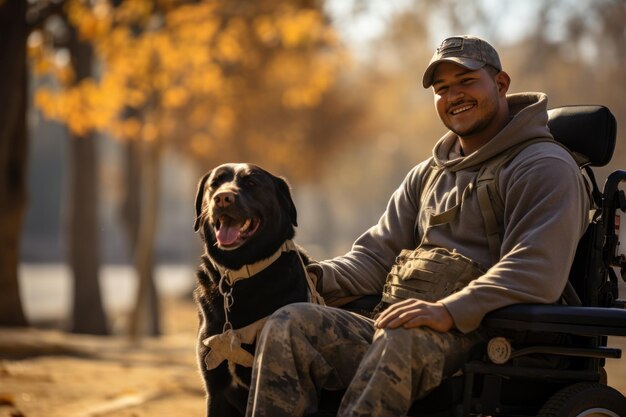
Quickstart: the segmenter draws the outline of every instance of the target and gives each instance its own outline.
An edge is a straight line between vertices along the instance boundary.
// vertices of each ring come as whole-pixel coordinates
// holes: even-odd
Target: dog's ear
[[[211,174],[211,171],[207,172],[201,179],[198,184],[195,202],[195,208],[196,216],[194,224],[194,231],[197,232],[200,227],[200,221],[202,209],[203,197],[204,197],[205,185],[207,181]]]
[[[285,205],[289,214],[292,225],[297,227],[297,214],[296,207],[293,201],[288,183],[283,178],[279,177],[273,176],[274,180],[277,190],[278,197],[280,202]]]

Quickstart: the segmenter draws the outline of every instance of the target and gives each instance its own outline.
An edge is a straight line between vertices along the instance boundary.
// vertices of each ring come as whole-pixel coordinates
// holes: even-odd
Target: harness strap
[[[507,161],[513,158],[519,151],[515,151],[514,155],[507,155],[494,163],[496,166],[488,165],[481,168],[477,177],[477,185],[476,190],[481,216],[483,219],[491,259],[494,264],[500,259],[501,247],[501,238],[503,234],[501,223],[503,220],[503,206],[500,195],[497,191],[498,186],[496,182],[500,167]],[[492,191],[493,186],[497,190]],[[498,219],[501,219],[499,223]]]
[[[251,344],[256,340],[269,316],[265,317],[237,330],[231,329],[219,334],[214,335],[202,340],[202,343],[210,349],[204,359],[207,370],[211,370],[217,367],[225,360],[226,360],[245,367],[252,367],[253,359],[253,354],[242,348],[241,344]]]
[[[531,145],[538,143],[546,142],[553,143],[565,149],[568,153],[573,154],[570,150],[558,141],[545,138],[535,138],[517,145],[486,162],[480,170],[476,179],[476,184],[477,196],[481,213],[483,219],[491,257],[493,263],[499,262],[500,257],[501,245],[504,233],[504,202],[499,189],[498,180],[500,172],[504,166],[526,148]],[[575,159],[578,164],[579,159]]]
[[[477,187],[477,196],[482,217],[484,222],[486,235],[488,243],[491,258],[495,263],[500,257],[500,248],[501,244],[500,233],[500,228],[498,224],[489,193],[488,187]]]
[[[303,259],[295,243],[291,240],[286,240],[277,251],[268,258],[249,265],[245,265],[239,269],[233,271],[214,263],[213,264],[227,284],[232,287],[238,281],[249,278],[259,273],[276,261],[283,253],[293,251],[297,253],[299,259],[306,278],[309,296],[309,301],[321,305],[325,305],[324,300],[317,290],[313,281],[307,272]]]
[[[222,276],[226,277],[226,283],[231,286],[235,284],[237,281],[249,278],[259,273],[276,261],[284,252],[297,251],[297,248],[295,244],[292,240],[286,240],[274,254],[267,258],[251,264],[245,265],[237,270],[231,270],[223,267],[223,266],[214,263],[214,266]]]
[[[305,274],[306,279],[308,288],[308,301],[315,304],[321,305],[325,305],[325,302],[321,294],[317,291],[316,286],[308,272],[305,264],[299,251],[297,251],[298,257]]]

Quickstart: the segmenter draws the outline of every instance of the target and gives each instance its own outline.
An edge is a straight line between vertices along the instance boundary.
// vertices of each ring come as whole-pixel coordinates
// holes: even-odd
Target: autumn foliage
[[[92,131],[105,132],[120,140],[136,140],[165,144],[207,162],[216,163],[232,160],[244,160],[265,164],[284,173],[304,177],[314,168],[314,161],[341,138],[339,132],[321,128],[320,124],[334,123],[350,111],[340,110],[336,81],[339,69],[349,61],[319,2],[284,0],[241,1],[223,0],[196,2],[180,0],[142,0],[122,1],[118,6],[106,0],[92,2],[67,0],[64,7],[67,23],[76,28],[80,38],[93,44],[98,64],[95,76],[76,83],[68,53],[45,31],[34,31],[29,40],[29,53],[37,74],[50,76],[57,81],[55,87],[41,88],[36,92],[35,103],[49,117],[64,122],[77,136]]]

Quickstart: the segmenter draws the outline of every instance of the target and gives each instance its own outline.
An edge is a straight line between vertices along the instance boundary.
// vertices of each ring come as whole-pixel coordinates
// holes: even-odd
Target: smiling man
[[[505,94],[509,89],[510,77],[502,69],[497,52],[488,43],[476,38],[465,37],[463,38],[450,38],[443,42],[433,57],[423,77],[423,84],[426,89],[432,85],[435,95],[435,103],[438,114],[445,126],[457,135],[463,152],[468,155],[489,141],[508,123],[510,117]]]
[[[466,35],[444,39],[423,74],[423,87],[433,89],[436,112],[449,131],[436,143],[432,157],[413,168],[392,196],[379,222],[359,237],[348,254],[309,266],[309,272],[317,277],[318,287],[328,304],[337,306],[352,296],[383,294],[375,319],[366,318],[338,308],[304,304],[287,305],[269,318],[257,346],[247,416],[314,416],[320,389],[345,390],[338,416],[405,416],[412,402],[426,395],[448,376],[452,375],[485,340],[480,324],[486,312],[515,303],[551,303],[560,299],[578,242],[586,228],[589,203],[583,179],[571,155],[552,139],[548,128],[547,97],[541,93],[508,94],[511,78],[503,70],[496,50],[484,40]]]

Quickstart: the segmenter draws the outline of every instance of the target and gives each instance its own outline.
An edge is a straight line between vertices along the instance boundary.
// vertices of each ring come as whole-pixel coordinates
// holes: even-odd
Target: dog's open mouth
[[[239,247],[255,234],[258,229],[260,224],[260,220],[256,218],[236,219],[226,215],[222,215],[215,223],[214,227],[216,232],[217,243],[220,248],[231,250]]]

